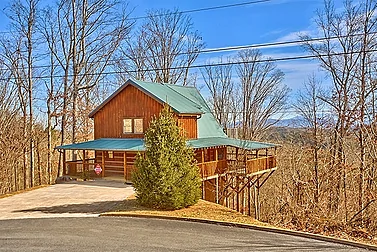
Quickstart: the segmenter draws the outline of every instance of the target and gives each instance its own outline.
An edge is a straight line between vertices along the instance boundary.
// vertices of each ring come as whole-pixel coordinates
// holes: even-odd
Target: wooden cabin
[[[216,120],[205,100],[195,87],[187,87],[162,83],[153,83],[133,80],[129,80],[117,90],[93,111],[88,116],[94,120],[94,140],[90,141],[60,146],[56,148],[63,152],[64,166],[64,174],[71,175],[78,175],[86,171],[92,176],[121,176],[127,181],[131,180],[131,173],[134,169],[134,162],[137,153],[145,150],[143,138],[145,132],[154,116],[158,116],[165,103],[169,104],[177,119],[178,124],[186,135],[188,143],[194,150],[203,181],[203,198],[215,202],[229,204],[227,189],[235,187],[229,185],[230,178],[243,176],[244,180],[255,183],[265,175],[271,174],[276,168],[276,145],[228,138]],[[68,150],[77,152],[78,160],[66,160]],[[99,175],[95,175],[93,169],[102,170]]]

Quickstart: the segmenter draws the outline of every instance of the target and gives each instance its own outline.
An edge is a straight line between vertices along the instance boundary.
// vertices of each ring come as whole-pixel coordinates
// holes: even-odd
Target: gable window
[[[132,119],[123,119],[123,133],[132,133]]]
[[[137,118],[139,119],[134,119],[134,133],[143,133],[143,119]]]
[[[141,118],[126,118],[124,119],[123,120],[123,133],[126,134],[133,133],[137,134],[141,134],[144,132],[143,125],[143,119]]]

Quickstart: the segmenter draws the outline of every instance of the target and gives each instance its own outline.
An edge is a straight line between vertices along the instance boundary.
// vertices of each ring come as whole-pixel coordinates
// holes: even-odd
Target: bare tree
[[[127,56],[132,62],[129,74],[134,77],[155,82],[173,83],[171,84],[179,83],[183,85],[189,84],[189,70],[197,58],[204,44],[200,35],[194,28],[191,18],[177,10],[173,11],[167,10],[148,11],[147,18],[136,34],[134,41],[126,45]]]
[[[50,38],[48,41],[50,53],[54,56],[54,61],[58,62],[54,70],[55,73],[61,73],[64,77],[59,80],[63,83],[61,93],[62,100],[61,115],[61,144],[65,143],[69,137],[71,142],[75,142],[81,138],[78,133],[81,131],[80,126],[91,124],[86,115],[81,117],[81,114],[91,109],[96,101],[92,94],[96,86],[104,80],[105,76],[103,73],[111,66],[111,61],[114,54],[118,49],[122,41],[126,39],[132,27],[133,23],[128,20],[128,14],[124,5],[118,0],[105,1],[101,0],[90,1],[62,0],[57,3],[56,11],[49,15],[55,21],[48,24],[54,28],[45,30],[45,34]],[[84,110],[78,103],[83,99],[86,101]]]
[[[333,83],[332,95],[325,100],[334,111],[335,124],[333,130],[332,146],[333,146],[331,163],[334,171],[334,181],[339,181],[334,188],[334,192],[330,194],[329,205],[330,211],[337,212],[339,208],[340,192],[343,191],[343,206],[345,222],[349,219],[348,212],[347,178],[345,150],[345,139],[354,127],[358,127],[359,151],[359,199],[359,210],[363,209],[363,205],[365,162],[365,142],[364,129],[366,125],[366,102],[374,92],[375,86],[371,80],[372,56],[376,46],[375,37],[376,22],[375,18],[376,2],[368,0],[357,3],[351,0],[345,1],[344,10],[339,12],[333,7],[333,1],[327,0],[323,11],[318,11],[316,22],[321,34],[326,39],[322,42],[313,43],[307,35],[302,37],[306,49],[318,58],[323,69],[328,73]]]
[[[314,202],[317,206],[319,202],[320,189],[319,162],[320,164],[319,152],[321,147],[322,141],[321,137],[324,126],[324,122],[326,119],[326,113],[324,112],[325,104],[323,100],[324,94],[321,84],[314,75],[313,75],[308,78],[308,81],[304,83],[304,87],[302,91],[300,91],[294,107],[298,112],[304,119],[305,123],[304,127],[308,127],[309,133],[310,141],[309,141],[312,152],[313,168],[313,177],[312,181],[314,186],[313,194]]]
[[[2,42],[3,50],[3,55],[6,60],[6,65],[12,73],[16,84],[18,87],[18,96],[22,107],[24,122],[24,136],[28,139],[29,143],[28,151],[24,150],[24,157],[25,177],[27,176],[26,171],[28,166],[29,171],[29,183],[30,187],[34,187],[34,141],[33,137],[34,113],[34,99],[35,79],[33,75],[35,74],[34,64],[36,57],[34,50],[36,46],[36,19],[39,0],[14,0],[9,7],[7,14],[11,21],[11,25],[12,33],[9,37],[3,38]],[[27,166],[26,162],[30,162]]]
[[[247,139],[255,139],[259,137],[277,121],[271,121],[271,116],[277,115],[282,112],[286,103],[289,91],[288,87],[282,84],[284,73],[278,69],[274,63],[269,61],[261,62],[262,58],[262,54],[257,50],[245,50],[238,53],[236,61],[241,63],[237,65],[236,71],[240,81],[241,92],[243,97],[242,106],[242,119],[243,137]]]
[[[201,72],[205,83],[209,91],[211,96],[210,101],[213,108],[214,114],[221,126],[226,130],[229,126],[231,120],[231,116],[234,111],[231,105],[232,99],[232,95],[235,95],[234,88],[233,89],[234,84],[232,80],[232,65],[221,65],[219,66],[208,66],[204,68]],[[221,58],[218,63],[223,63]],[[231,60],[227,58],[227,62],[231,62]]]

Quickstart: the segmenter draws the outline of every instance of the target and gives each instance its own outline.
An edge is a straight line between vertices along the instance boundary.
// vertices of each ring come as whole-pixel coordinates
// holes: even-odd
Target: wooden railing
[[[66,170],[68,175],[77,175],[83,172],[84,170],[84,166],[87,171],[93,171],[95,162],[94,164],[95,159],[93,158],[89,159],[85,159],[85,162],[82,161],[84,160],[66,161]]]
[[[208,177],[218,174],[224,173],[227,167],[227,161],[225,160],[217,160],[219,161],[214,161],[206,162],[198,164],[199,168],[200,168],[202,177]]]
[[[246,161],[246,173],[249,174],[257,172],[264,170],[271,169],[276,167],[276,157],[274,156],[268,156],[266,157],[261,157],[254,159],[253,159]]]

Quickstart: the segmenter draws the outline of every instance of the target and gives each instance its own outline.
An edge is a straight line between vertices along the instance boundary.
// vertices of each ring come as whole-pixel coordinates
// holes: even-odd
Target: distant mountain
[[[274,123],[274,126],[277,127],[285,127],[296,128],[300,128],[305,127],[306,123],[304,117],[300,116],[295,116],[295,117],[284,119],[278,120],[274,119],[270,119],[269,118],[268,123]]]

